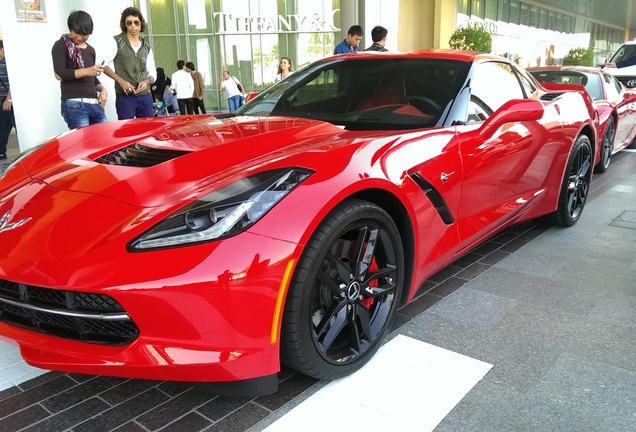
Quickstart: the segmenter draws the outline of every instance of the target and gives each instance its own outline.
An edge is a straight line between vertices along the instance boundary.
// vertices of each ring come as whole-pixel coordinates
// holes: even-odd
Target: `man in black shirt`
[[[96,65],[96,54],[94,48],[86,42],[93,31],[93,22],[91,16],[84,11],[74,11],[68,16],[67,23],[70,32],[64,35],[54,43],[51,51],[55,75],[60,80],[61,92],[61,111],[64,119],[70,129],[107,121],[104,110],[107,99],[107,91],[102,85],[97,77],[104,71],[103,65]]]

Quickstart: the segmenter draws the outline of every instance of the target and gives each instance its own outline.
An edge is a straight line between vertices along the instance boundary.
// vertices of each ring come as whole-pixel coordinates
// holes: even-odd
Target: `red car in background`
[[[426,279],[501,230],[524,220],[543,217],[555,225],[572,226],[580,218],[588,196],[598,131],[594,104],[584,88],[544,91],[528,73],[504,58],[474,52],[441,50],[404,53],[361,53],[329,57],[304,67],[261,93],[233,114],[159,117],[102,123],[70,131],[18,158],[0,177],[0,337],[16,342],[27,363],[44,369],[135,378],[213,383],[210,390],[228,394],[262,394],[275,392],[281,363],[315,378],[337,378],[362,368],[381,345],[400,306],[412,300]]]
[[[630,146],[636,136],[636,92],[628,89],[612,75],[599,68],[579,66],[543,66],[545,67],[527,67],[528,72],[548,88],[554,83],[559,84],[575,84],[584,86],[596,104],[600,124],[599,133],[602,138],[601,147],[595,158],[595,172],[601,173],[606,171],[610,164],[612,155],[626,147]]]

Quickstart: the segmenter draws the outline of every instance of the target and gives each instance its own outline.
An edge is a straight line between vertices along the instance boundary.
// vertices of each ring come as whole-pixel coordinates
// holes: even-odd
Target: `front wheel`
[[[547,216],[547,221],[555,225],[564,226],[571,226],[575,224],[580,217],[588,197],[592,173],[592,149],[590,141],[588,137],[584,135],[580,135],[576,140],[571,151],[566,168],[560,192],[557,210],[553,213]]]
[[[606,172],[610,164],[613,151],[614,142],[615,134],[615,123],[614,118],[610,116],[607,123],[603,137],[601,148],[601,158],[599,162],[595,167],[594,172],[598,173],[602,173]]]
[[[404,280],[404,254],[399,232],[389,215],[374,203],[358,200],[348,200],[337,206],[320,225],[308,243],[299,261],[289,289],[282,323],[281,344],[281,358],[284,364],[304,374],[321,379],[332,379],[347,375],[361,368],[376,352],[390,328],[400,301]]]

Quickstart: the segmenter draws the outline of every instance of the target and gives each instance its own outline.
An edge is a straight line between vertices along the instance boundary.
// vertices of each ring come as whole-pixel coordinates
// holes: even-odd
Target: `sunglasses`
[[[140,26],[141,24],[140,20],[128,21],[129,20],[125,21],[125,25],[128,27],[135,26]]]

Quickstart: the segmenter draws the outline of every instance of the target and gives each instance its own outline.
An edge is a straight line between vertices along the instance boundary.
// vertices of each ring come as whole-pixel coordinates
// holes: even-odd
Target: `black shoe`
[[[0,154],[0,160],[6,160],[7,158],[6,154]]]

